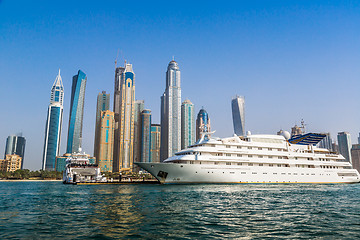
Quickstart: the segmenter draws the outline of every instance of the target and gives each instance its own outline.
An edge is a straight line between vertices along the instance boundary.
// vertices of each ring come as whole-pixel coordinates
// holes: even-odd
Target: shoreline
[[[40,181],[53,182],[61,181],[63,180],[47,179],[18,179],[20,180],[14,179],[1,179],[0,182],[36,182]]]

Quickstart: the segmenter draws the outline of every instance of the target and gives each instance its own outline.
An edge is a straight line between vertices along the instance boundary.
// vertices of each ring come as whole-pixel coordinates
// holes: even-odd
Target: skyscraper
[[[202,108],[199,112],[197,116],[196,123],[196,141],[200,140],[202,136],[202,134],[206,132],[210,132],[211,128],[210,121],[210,119],[206,110]]]
[[[349,133],[347,132],[339,132],[337,136],[338,140],[338,146],[340,154],[345,157],[345,158],[348,162],[352,163],[351,154],[351,146],[352,148],[351,141],[351,137]]]
[[[100,133],[101,129],[100,122],[102,115],[102,111],[104,111],[109,110],[110,100],[110,94],[106,94],[106,91],[102,91],[102,93],[99,93],[97,99],[96,117],[95,130],[94,149],[94,155],[98,160],[99,156],[99,148],[98,150],[100,138]]]
[[[133,157],[134,127],[134,112],[135,90],[135,84],[134,86],[135,76],[131,64],[126,64],[125,62],[125,67],[116,68],[115,79],[114,109],[115,115],[115,126],[114,149],[113,172],[126,171],[133,171]]]
[[[352,144],[351,152],[351,156],[353,168],[358,170],[360,173],[360,144],[354,144],[353,146]]]
[[[330,136],[330,133],[325,133],[326,135],[327,136],[323,138],[318,144],[318,145],[320,148],[324,148],[330,150],[330,151],[334,151],[333,148],[332,140]]]
[[[195,143],[195,119],[194,104],[192,104],[190,100],[186,100],[182,103],[181,108],[181,148],[183,149]]]
[[[151,137],[150,158],[150,162],[160,163],[160,155],[161,137],[161,128],[160,124],[151,124]]]
[[[21,135],[23,134],[19,134],[17,135],[12,135],[8,136],[6,143],[4,158],[6,159],[6,155],[13,155],[15,154],[21,157],[22,159],[21,165],[21,169],[23,169],[24,158],[25,150],[26,139]]]
[[[63,105],[64,91],[63,86],[62,79],[60,75],[60,68],[59,72],[52,87],[51,92],[50,103],[48,109],[46,125],[45,130],[45,136],[43,153],[42,170],[54,171],[55,169],[56,156],[59,156],[61,133],[62,128],[63,110]]]
[[[77,152],[81,146],[82,135],[83,119],[85,93],[87,79],[86,74],[80,70],[79,70],[77,75],[73,76],[72,86],[71,99],[70,108],[69,123],[68,130],[67,149],[67,153]]]
[[[168,65],[166,76],[166,86],[165,91],[161,98],[161,129],[162,127],[161,136],[161,161],[162,161],[169,157],[174,155],[177,152],[181,150],[181,100],[180,71],[177,63],[173,59]]]
[[[99,126],[99,139],[98,144],[99,145],[95,146],[98,150],[96,158],[97,163],[100,168],[102,172],[112,172],[113,168],[113,158],[114,136],[114,126],[115,128],[114,112],[107,110],[105,111],[101,111],[100,115]]]
[[[141,162],[150,162],[150,154],[151,136],[151,111],[147,109],[146,109],[141,112]]]
[[[244,97],[240,96],[235,96],[232,100],[232,115],[233,119],[234,133],[239,136],[244,136],[245,134],[245,101]]]
[[[144,100],[137,100],[135,101],[134,120],[134,162],[140,162],[141,160],[141,128],[142,130],[141,121],[141,114],[144,109]]]

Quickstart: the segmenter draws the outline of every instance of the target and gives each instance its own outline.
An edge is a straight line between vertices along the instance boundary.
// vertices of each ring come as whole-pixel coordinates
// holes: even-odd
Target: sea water
[[[345,184],[269,184],[169,185],[64,185],[60,182],[0,182],[0,239],[360,239],[360,184],[349,185]]]

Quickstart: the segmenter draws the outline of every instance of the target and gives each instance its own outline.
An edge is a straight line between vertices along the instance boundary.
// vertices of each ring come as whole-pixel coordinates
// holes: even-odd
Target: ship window
[[[263,158],[263,156],[259,155],[258,158]]]
[[[269,164],[269,167],[273,167],[273,164]]]
[[[282,173],[282,175],[286,175],[286,173]]]
[[[269,159],[272,159],[272,156],[268,156]]]
[[[226,165],[231,165],[231,163],[230,162],[226,162]]]
[[[252,174],[258,174],[256,172],[252,172]]]
[[[218,162],[214,162],[214,165],[218,165]]]
[[[230,174],[235,174],[235,172],[230,172]]]
[[[242,157],[242,155],[241,154],[237,154],[237,157]]]
[[[299,158],[295,157],[295,161],[296,160]]]
[[[241,172],[241,174],[246,174],[246,172]]]
[[[259,166],[263,166],[262,162],[261,164],[260,162]]]
[[[242,163],[237,163],[237,165],[242,165]]]
[[[296,173],[292,174],[295,175],[299,175]]]
[[[270,151],[272,151],[272,148],[267,149]]]
[[[238,149],[241,149],[241,146],[237,146]]]
[[[278,151],[282,151],[282,149],[278,149]]]
[[[267,174],[267,172],[263,172],[263,174]]]
[[[275,175],[277,175],[277,173],[272,173]]]
[[[251,163],[249,163],[248,166],[253,166],[253,164]]]
[[[217,156],[223,156],[223,154],[221,153],[217,153]]]
[[[282,159],[282,157],[280,156],[278,156],[278,159]]]
[[[230,148],[231,147],[227,145],[226,148]]]
[[[231,156],[231,154],[226,154],[226,156]]]
[[[248,155],[249,158],[252,158],[252,155]]]
[[[248,149],[252,149],[252,147],[248,147]]]
[[[277,167],[281,167],[281,164],[277,164]]]
[[[258,150],[262,150],[261,146],[260,148],[259,146]]]

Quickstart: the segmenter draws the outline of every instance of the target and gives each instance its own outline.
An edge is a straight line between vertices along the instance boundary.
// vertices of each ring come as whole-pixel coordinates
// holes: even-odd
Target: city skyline
[[[190,98],[195,105],[195,113],[204,105],[212,119],[212,129],[216,131],[215,136],[225,137],[233,134],[230,103],[232,95],[240,94],[246,97],[246,129],[254,133],[275,133],[281,129],[289,131],[295,123],[299,125],[302,118],[308,123],[307,131],[328,132],[333,136],[342,131],[350,132],[354,144],[360,128],[360,113],[353,110],[358,108],[354,97],[359,86],[358,77],[360,73],[356,64],[360,58],[356,39],[360,36],[356,23],[360,20],[358,4],[342,4],[333,2],[311,3],[284,3],[270,6],[264,2],[239,4],[214,9],[209,5],[202,6],[202,11],[197,11],[199,3],[187,8],[180,6],[178,14],[169,14],[157,5],[144,4],[134,7],[125,2],[125,13],[114,11],[119,5],[100,6],[96,9],[93,3],[67,5],[54,9],[47,3],[40,9],[33,9],[29,3],[23,2],[24,9],[31,8],[30,12],[19,9],[10,1],[2,1],[0,5],[1,27],[4,38],[0,38],[0,44],[3,48],[0,69],[0,80],[5,88],[0,90],[3,99],[12,99],[12,103],[1,101],[1,109],[15,117],[4,118],[0,134],[0,149],[5,149],[6,136],[22,131],[27,139],[27,148],[25,168],[40,169],[44,138],[43,134],[48,102],[48,90],[51,86],[54,72],[61,68],[65,91],[63,125],[60,154],[65,153],[72,74],[80,68],[86,72],[89,79],[85,101],[83,148],[88,153],[93,152],[96,96],[102,90],[113,93],[114,62],[119,48],[118,63],[128,59],[136,66],[137,82],[137,96],[146,101],[146,107],[152,110],[153,122],[160,123],[159,97],[164,89],[164,68],[173,55],[181,66],[183,99]],[[307,97],[301,101],[293,98],[294,89]],[[34,86],[38,86],[35,96],[31,95]],[[20,19],[10,12],[19,11]],[[17,99],[12,98],[13,92],[19,92]],[[95,13],[89,16],[79,9]],[[130,11],[135,18],[126,19]],[[224,71],[228,74],[223,82],[218,80],[224,77]],[[338,99],[329,105],[328,99]],[[335,108],[338,114],[333,114]]]

